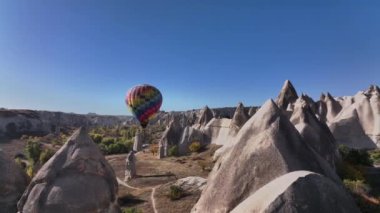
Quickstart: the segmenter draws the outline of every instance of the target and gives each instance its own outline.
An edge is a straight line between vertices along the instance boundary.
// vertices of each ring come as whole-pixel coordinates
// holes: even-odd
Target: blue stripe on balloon
[[[139,118],[142,114],[153,106],[154,106],[162,100],[162,96],[159,92],[157,95],[150,100],[146,102],[142,105],[138,107],[137,108],[132,110],[132,112],[135,116]]]

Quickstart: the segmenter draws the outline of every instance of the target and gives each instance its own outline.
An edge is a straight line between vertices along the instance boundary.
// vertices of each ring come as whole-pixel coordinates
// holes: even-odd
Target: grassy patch
[[[171,185],[173,186],[170,186],[170,190],[168,195],[171,200],[178,200],[182,198],[185,194],[184,190],[180,187],[175,185]]]
[[[373,162],[375,164],[380,164],[380,149],[376,149],[376,150],[369,151],[370,158]]]

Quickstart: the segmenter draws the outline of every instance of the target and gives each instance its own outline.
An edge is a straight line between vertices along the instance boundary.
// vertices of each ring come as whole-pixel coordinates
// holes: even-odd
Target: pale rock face
[[[290,120],[296,128],[304,141],[332,166],[333,169],[335,169],[335,165],[338,154],[337,147],[335,139],[327,125],[323,122],[319,121],[314,114],[306,100],[302,96],[294,103],[294,110],[291,116]]]
[[[192,127],[188,126],[183,130],[182,135],[182,136],[178,145],[178,151],[179,155],[184,155],[190,152],[189,147],[193,142],[198,142],[203,146],[207,145],[209,140],[208,139],[206,135],[201,131]]]
[[[235,145],[234,140],[236,136],[240,129],[235,126],[231,125],[231,119],[222,118],[222,119],[213,118],[207,125],[204,129],[204,133],[209,137],[210,143],[218,145],[222,145],[222,147],[217,150],[214,154],[213,159],[215,160],[224,155],[231,147]]]
[[[244,105],[241,103],[239,103],[237,107],[231,122],[231,127],[234,128],[240,129],[249,118],[248,114],[245,112]]]
[[[372,149],[380,146],[380,100],[379,91],[377,86],[371,86],[369,89],[363,92],[358,92],[354,97],[344,97],[339,100],[343,107],[339,114],[335,116],[333,120],[330,120],[328,124],[335,137],[338,142],[354,148],[367,149]]]
[[[205,134],[207,134],[210,138],[212,144],[214,144],[226,146],[232,145],[231,137],[235,136],[237,132],[233,130],[231,130],[231,119],[224,118],[218,119],[220,118],[213,118],[207,125],[204,129]]]
[[[27,186],[28,180],[26,175],[19,166],[15,163],[13,159],[8,159],[0,149],[0,208],[0,212],[8,213],[9,212],[17,212],[17,203]]]
[[[212,144],[223,145],[223,147],[219,148],[214,154],[213,159],[215,160],[226,153],[234,144],[234,139],[241,128],[247,121],[250,117],[246,112],[243,104],[239,103],[235,111],[234,115],[232,119],[212,119],[204,129],[204,131],[209,137]],[[253,107],[250,110],[255,111],[257,109]]]
[[[354,96],[354,105],[357,111],[359,118],[359,120],[366,134],[372,134],[374,130],[373,127],[375,116],[374,111],[378,109],[372,108],[371,99],[372,98],[367,96],[362,92],[360,92]],[[376,104],[373,104],[374,107],[376,108]],[[374,98],[373,101],[376,101],[376,98]]]
[[[350,195],[342,186],[338,185],[322,175],[307,171],[295,171],[286,174],[275,179],[264,186],[251,195],[230,212],[233,213],[255,213],[260,212],[275,213],[279,212],[283,213],[294,212],[307,212],[316,213],[323,212],[346,213],[359,213],[360,211]]]
[[[287,105],[294,103],[292,102],[295,102],[298,97],[297,93],[294,87],[290,81],[288,80],[286,80],[277,99],[277,103],[279,107],[280,108],[284,110],[288,109],[288,107],[292,107]]]
[[[168,156],[168,151],[171,146],[178,145],[179,142],[181,138],[183,130],[186,127],[183,127],[178,119],[174,118],[170,123],[166,130],[164,132],[159,142],[159,156],[158,156],[160,159]]]
[[[310,108],[311,109],[313,113],[317,113],[317,104],[312,98],[307,95],[303,93],[302,93],[301,97],[306,103]]]
[[[240,130],[234,141],[235,145],[221,158],[219,158],[209,176],[207,185],[197,203],[192,210],[192,212],[229,212],[247,197],[269,182],[278,177],[289,172],[299,170],[308,170],[317,172],[325,175],[336,182],[340,181],[329,165],[305,143],[293,125],[272,100],[268,100],[260,109]]]
[[[251,107],[248,112],[248,116],[251,117],[256,113],[258,109],[256,108],[258,107]]]
[[[39,114],[36,112],[28,110],[20,111],[16,111],[0,110],[0,137],[11,137],[11,138],[20,136],[22,134],[41,134],[48,133],[49,129],[47,125],[43,123],[43,122]]]
[[[354,103],[353,97],[349,96],[345,96],[341,97],[338,97],[337,100],[342,107],[343,109],[347,107],[348,107]]]
[[[372,149],[376,148],[376,144],[371,140],[371,138],[366,135],[360,122],[359,119],[358,113],[354,106],[351,106],[344,110],[329,126],[330,129],[336,139],[338,144],[343,144],[349,147],[357,149]]]
[[[124,181],[128,181],[135,178],[137,176],[136,169],[136,158],[134,154],[134,151],[131,151],[127,156],[126,160],[125,177]]]
[[[205,187],[207,183],[207,179],[201,177],[195,176],[192,176],[180,179],[179,179],[173,184],[177,186],[178,186],[185,190],[185,191],[190,192],[202,191]]]
[[[139,132],[135,135],[134,139],[133,150],[137,152],[142,150],[142,145],[147,142],[145,142],[145,136],[144,132]]]
[[[207,106],[206,106],[201,110],[200,115],[196,123],[197,126],[194,127],[199,128],[206,126],[209,121],[214,117],[214,114],[211,109]]]
[[[339,114],[342,109],[342,107],[338,101],[334,99],[330,93],[327,93],[327,95],[322,94],[321,99],[319,103],[319,113],[323,121],[328,122],[326,123],[332,122],[333,119]]]
[[[91,139],[84,128],[79,128],[71,137],[61,149],[46,163],[43,166],[32,180],[26,191],[24,193],[18,204],[19,211],[24,213],[35,212],[54,212],[58,213],[63,212],[76,212],[81,213],[100,212],[119,213],[120,209],[116,202],[118,186],[114,172],[96,145]]]

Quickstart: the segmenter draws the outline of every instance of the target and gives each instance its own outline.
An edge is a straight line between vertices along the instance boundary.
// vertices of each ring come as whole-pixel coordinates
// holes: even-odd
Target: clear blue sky
[[[260,105],[267,99],[276,97],[284,81],[289,78],[299,92],[305,92],[317,99],[321,92],[330,91],[334,96],[350,95],[380,82],[380,1],[356,0],[297,1],[269,0],[235,1],[177,0],[132,0],[63,0],[59,1],[25,0],[0,0],[0,107],[51,110],[82,113],[93,112],[101,114],[130,114],[125,107],[124,98],[126,91],[135,84],[146,83],[154,85],[161,90],[164,98],[163,109],[168,111],[199,108],[207,104],[212,107],[234,106],[240,101],[247,105]]]

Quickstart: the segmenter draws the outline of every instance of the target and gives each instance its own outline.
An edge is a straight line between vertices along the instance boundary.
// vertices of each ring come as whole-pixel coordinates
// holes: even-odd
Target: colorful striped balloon
[[[144,84],[140,85],[134,87],[128,91],[125,101],[130,110],[133,114],[139,121],[141,126],[144,128],[146,127],[149,121],[159,110],[162,104],[162,96],[159,90],[151,85]]]

